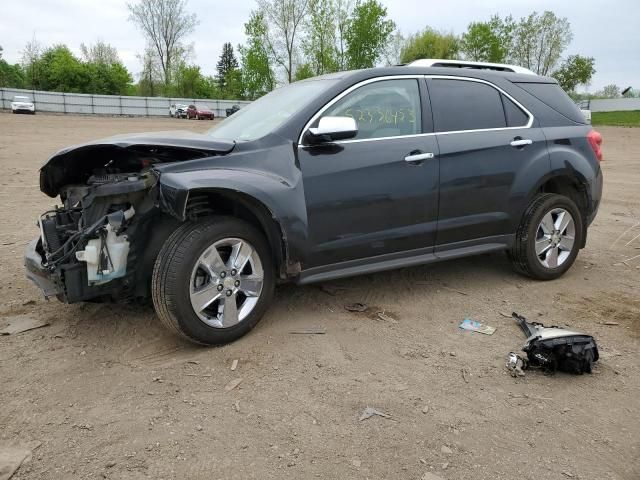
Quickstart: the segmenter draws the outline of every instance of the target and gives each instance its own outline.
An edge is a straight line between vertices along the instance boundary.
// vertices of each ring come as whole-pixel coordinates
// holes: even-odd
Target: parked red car
[[[194,118],[198,120],[203,119],[207,119],[212,120],[214,119],[214,115],[213,111],[209,109],[209,107],[201,105],[189,105],[187,109],[187,118],[192,119]]]

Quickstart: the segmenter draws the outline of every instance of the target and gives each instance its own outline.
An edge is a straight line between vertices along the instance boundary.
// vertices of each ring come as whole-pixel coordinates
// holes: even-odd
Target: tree
[[[388,43],[385,49],[384,58],[385,56],[385,62],[387,66],[393,66],[397,65],[401,63],[402,51],[405,48],[406,40],[400,31],[396,31],[395,33],[390,36]]]
[[[595,72],[594,63],[595,61],[593,57],[585,57],[578,55],[570,55],[560,66],[552,75],[566,92],[574,92],[577,86],[587,84],[591,79]]]
[[[239,65],[234,53],[232,44],[228,42],[224,43],[222,52],[219,60],[217,64],[217,70],[218,74],[217,76],[219,84],[221,89],[223,88],[227,77],[229,73],[233,71],[238,69]]]
[[[274,62],[283,67],[288,83],[292,82],[295,68],[295,59],[298,53],[300,45],[300,36],[302,23],[308,8],[309,0],[258,0],[259,9],[264,16],[265,23],[268,27],[264,39]]]
[[[391,35],[395,28],[395,23],[387,17],[387,9],[377,0],[358,0],[347,23],[347,28],[345,32],[347,67],[351,69],[371,68],[381,59],[385,52],[385,48]]]
[[[306,36],[302,42],[303,51],[308,62],[304,66],[309,68],[314,75],[321,75],[327,73],[335,72],[338,68],[338,60],[336,46],[336,9],[334,0],[310,0],[309,7],[308,20],[305,25]],[[298,75],[300,68],[296,69],[296,80],[299,80]]]
[[[186,49],[183,42],[187,36],[193,32],[198,22],[195,14],[189,14],[186,10],[186,0],[139,0],[138,4],[127,4],[130,14],[129,19],[140,28],[148,43],[155,51],[163,76],[164,83],[167,88],[171,84],[172,68],[184,59]]]
[[[540,75],[548,75],[557,64],[564,50],[573,38],[569,22],[566,18],[558,18],[553,12],[545,11],[541,16],[535,11],[527,17],[521,19],[514,29],[513,45],[511,55],[513,61],[521,66],[528,68]]]
[[[427,26],[422,32],[419,32],[409,37],[402,51],[401,60],[402,63],[408,63],[417,59],[426,58],[455,59],[458,57],[459,45],[459,39],[452,33],[439,32]]]
[[[24,88],[24,72],[19,64],[11,65],[2,58],[3,49],[0,45],[0,87]]]
[[[466,59],[473,61],[501,63],[505,63],[511,50],[515,25],[512,17],[508,16],[503,20],[498,15],[494,15],[488,22],[474,22],[469,25],[467,31],[462,36],[460,43],[460,50]]]
[[[138,94],[142,96],[155,96],[160,94],[161,86],[163,82],[162,74],[162,70],[159,64],[156,52],[154,46],[147,46],[143,54],[138,56],[139,61],[142,63],[142,71],[140,74],[140,79],[138,85]]]
[[[66,45],[59,44],[46,49],[38,61],[41,69],[41,81],[40,88],[44,90],[51,91],[82,93],[86,92],[90,90],[89,86],[92,80],[90,72],[86,67],[70,50]]]
[[[295,81],[299,81],[308,78],[314,77],[315,73],[312,66],[308,62],[298,66],[295,75]]]
[[[349,24],[349,20],[351,15],[353,4],[352,0],[336,0],[335,8],[336,22],[336,26],[337,30],[336,35],[336,48],[338,68],[341,72],[348,68],[347,64],[346,49],[346,34]]]
[[[80,46],[80,48],[84,61],[88,63],[106,64],[108,65],[120,63],[120,60],[118,54],[117,49],[109,44],[101,40],[99,40],[93,45],[86,46],[83,42]]]
[[[31,41],[27,43],[22,53],[22,67],[25,73],[25,85],[27,88],[36,89],[40,88],[41,84],[41,77],[42,69],[39,61],[42,54],[42,46],[34,36]]]
[[[596,92],[594,96],[601,98],[616,98],[620,97],[620,89],[616,84],[611,84],[604,87],[603,89]]]
[[[275,83],[274,74],[270,62],[269,52],[266,42],[267,28],[264,17],[264,13],[260,11],[253,11],[249,20],[245,25],[245,33],[247,37],[247,45],[239,47],[242,65],[242,75],[246,98],[253,100],[273,90]]]

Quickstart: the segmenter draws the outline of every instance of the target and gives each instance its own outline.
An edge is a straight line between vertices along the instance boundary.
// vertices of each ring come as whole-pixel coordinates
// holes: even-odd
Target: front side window
[[[384,80],[370,83],[358,88],[339,100],[325,111],[321,116],[345,116],[354,118],[358,126],[358,133],[355,139],[367,139],[391,137],[416,134],[422,133],[422,128],[419,87],[417,79],[400,79],[398,80]]]
[[[429,85],[429,89],[434,119],[434,127],[436,132],[471,130],[497,128],[503,128],[507,126],[505,114],[500,92],[488,84],[472,81],[444,79],[432,79]]]

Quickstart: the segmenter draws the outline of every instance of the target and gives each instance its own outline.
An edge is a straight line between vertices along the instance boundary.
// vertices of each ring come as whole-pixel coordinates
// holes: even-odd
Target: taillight
[[[598,160],[601,161],[603,160],[603,156],[601,148],[603,139],[601,134],[595,130],[591,130],[587,135],[587,139],[595,154]]]

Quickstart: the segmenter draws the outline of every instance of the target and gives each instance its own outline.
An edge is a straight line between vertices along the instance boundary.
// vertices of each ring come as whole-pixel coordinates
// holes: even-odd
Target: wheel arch
[[[590,214],[590,209],[591,201],[589,194],[588,181],[574,170],[565,169],[552,172],[540,180],[530,192],[528,196],[527,207],[537,195],[543,193],[553,193],[565,196],[571,199],[576,205],[582,216],[583,234],[583,241],[579,248],[583,248],[586,244],[588,222],[587,220]]]
[[[264,234],[270,246],[278,274],[280,278],[286,278],[290,272],[288,270],[288,251],[285,231],[272,210],[267,207],[263,202],[246,193],[230,189],[218,187],[202,188],[189,190],[184,213],[186,219],[194,221],[214,215],[226,215],[241,219],[253,225]]]

